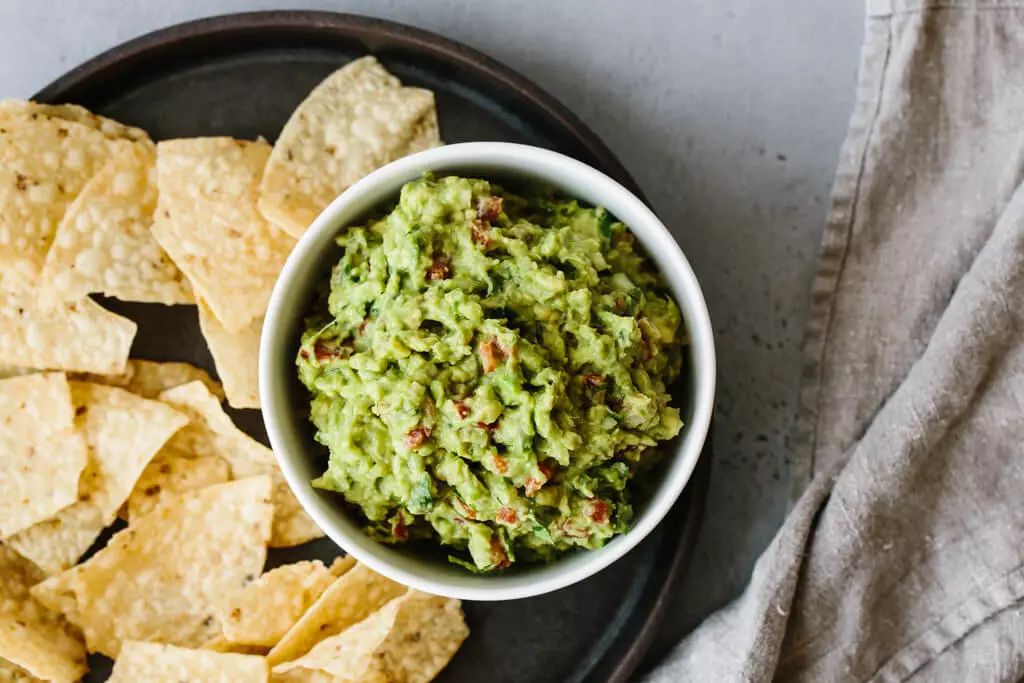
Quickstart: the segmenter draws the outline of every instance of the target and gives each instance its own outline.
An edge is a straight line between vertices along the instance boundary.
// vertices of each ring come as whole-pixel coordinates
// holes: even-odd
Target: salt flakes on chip
[[[396,159],[440,144],[433,92],[404,86],[371,56],[354,61],[330,75],[315,88],[292,114],[277,140],[261,181],[259,207],[264,216],[290,234],[299,238],[318,214],[341,192],[368,173]]]
[[[108,683],[137,683],[141,681],[148,683],[265,683],[268,678],[268,668],[264,657],[244,654],[215,652],[211,650],[191,649],[156,643],[125,641]]]
[[[323,536],[322,532],[302,509],[292,493],[274,459],[273,452],[237,428],[216,399],[201,383],[193,382],[164,392],[160,395],[160,399],[189,416],[190,423],[171,439],[169,446],[181,453],[216,455],[228,462],[234,478],[264,474],[272,475],[274,484],[274,502],[275,512],[271,547],[293,546]]]
[[[150,233],[157,200],[155,173],[155,153],[151,143],[140,143],[121,150],[91,178],[68,209],[59,225],[52,245],[46,257],[41,278],[43,293],[48,301],[74,301],[95,292],[125,300],[169,304],[185,304],[194,302],[188,283]]]
[[[164,391],[194,381],[201,381],[208,390],[219,398],[223,398],[224,392],[220,385],[210,377],[206,371],[188,363],[175,361],[163,362],[140,359],[128,359],[125,371],[119,374],[107,375],[91,373],[75,374],[72,379],[122,388],[145,398],[155,399]]]
[[[258,184],[271,147],[266,142],[253,142],[221,137],[171,140],[157,144],[157,172],[159,196],[153,234],[181,271],[186,274],[197,297],[201,297],[228,331],[239,331],[264,314],[274,282],[295,240],[267,223],[256,207]]]
[[[225,639],[233,643],[270,647],[274,646],[334,580],[335,576],[319,561],[303,561],[278,567],[262,575],[257,581],[227,598],[220,606],[216,615],[221,624]]]
[[[119,150],[135,144],[129,140],[109,137],[100,130],[77,122],[55,117],[31,109],[0,111],[0,262],[3,279],[29,285],[36,281],[58,225],[66,209],[93,175]]]
[[[123,372],[137,327],[134,322],[106,310],[88,298],[51,308],[41,305],[37,293],[13,282],[4,281],[0,293],[0,365],[33,368],[114,374]]]
[[[263,320],[262,316],[252,321],[242,330],[235,332],[228,331],[204,303],[199,301],[198,306],[200,329],[205,339],[224,387],[228,403],[235,408],[260,408],[257,377],[259,344]]]
[[[0,666],[0,680],[45,680],[70,683],[79,679],[87,670],[84,647],[79,636],[60,615],[47,609],[30,595],[30,587],[43,578],[37,568],[9,548],[0,545],[0,662],[5,660],[10,663],[6,672]]]
[[[51,603],[67,605],[69,594],[75,601],[69,617],[83,630],[89,650],[116,658],[123,640],[157,641],[187,647],[198,647],[214,638],[220,630],[212,611],[219,600],[254,581],[263,567],[273,511],[270,501],[271,483],[269,477],[261,476],[220,484],[170,499],[113,536],[107,545],[84,563],[69,570],[44,587]]]
[[[50,518],[5,539],[13,548],[49,574],[60,572],[75,563],[93,543],[103,529],[113,521],[120,506],[128,497],[147,464],[168,439],[188,421],[186,417],[163,403],[145,399],[121,389],[94,384],[74,382],[72,386],[72,401],[75,407],[75,427],[87,442],[88,462],[79,483],[77,501]]]
[[[364,619],[407,590],[404,586],[374,572],[364,565],[356,564],[352,569],[344,573],[333,582],[274,647],[268,655],[268,660],[272,665],[295,659],[303,655],[322,639],[340,632]]]
[[[292,674],[292,678],[278,679],[301,681],[308,679],[293,674],[321,671],[334,676],[337,682],[402,681],[406,683],[428,683],[446,666],[468,634],[459,601],[410,590],[364,620],[334,636],[321,640],[304,657],[274,667],[274,674]]]
[[[85,440],[75,429],[70,389],[64,375],[60,373],[26,375],[0,380],[0,466],[4,474],[0,478],[0,537],[8,537],[52,516],[78,500],[78,481],[88,459]]]

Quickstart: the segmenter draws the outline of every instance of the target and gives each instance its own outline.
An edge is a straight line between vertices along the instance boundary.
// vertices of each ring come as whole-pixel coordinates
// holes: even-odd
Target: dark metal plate
[[[114,48],[66,74],[36,95],[40,101],[78,103],[107,116],[142,127],[157,140],[185,136],[229,135],[250,138],[261,135],[272,141],[293,109],[326,74],[352,59],[371,52],[405,82],[435,91],[444,141],[502,140],[529,143],[569,154],[605,171],[638,192],[634,181],[603,143],[568,110],[520,75],[470,48],[418,29],[360,16],[312,12],[264,12],[211,18],[165,29]],[[440,680],[451,683],[502,682],[626,681],[640,663],[666,602],[665,597],[682,572],[692,550],[703,506],[709,470],[707,449],[682,498],[659,528],[627,557],[583,583],[546,596],[504,603],[475,603],[465,605],[472,635]],[[159,360],[188,360],[213,372],[213,364],[200,334],[194,307],[168,307],[103,300],[104,305],[139,322],[139,331],[131,355]],[[271,565],[307,558],[333,559],[338,550],[324,539],[298,548],[271,552]],[[259,411],[232,411],[238,424],[265,443],[266,439]],[[90,681],[104,680],[110,663],[95,656]]]

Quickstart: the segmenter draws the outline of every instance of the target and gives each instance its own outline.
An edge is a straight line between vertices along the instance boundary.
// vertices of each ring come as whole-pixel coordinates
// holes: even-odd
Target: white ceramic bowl
[[[508,143],[481,142],[449,145],[402,158],[366,176],[333,201],[314,222],[290,255],[274,288],[263,327],[259,361],[260,398],[268,435],[285,477],[304,508],[332,540],[363,563],[391,579],[431,593],[470,600],[509,600],[547,593],[585,579],[617,560],[644,539],[667,513],[684,488],[700,455],[712,413],[716,369],[712,330],[703,295],[691,267],[664,225],[636,196],[608,176],[571,158],[544,149]],[[427,172],[498,179],[527,180],[549,186],[587,203],[604,207],[628,226],[664,276],[682,312],[690,340],[684,387],[676,400],[686,424],[681,435],[664,446],[664,463],[644,500],[634,500],[636,512],[632,528],[600,549],[570,553],[548,564],[523,567],[494,575],[475,575],[441,560],[416,555],[414,551],[378,543],[367,536],[344,508],[337,494],[316,490],[308,482],[321,474],[326,460],[324,448],[313,441],[308,417],[309,395],[296,378],[295,359],[304,318],[309,314],[315,287],[326,279],[337,255],[333,240],[343,227],[360,222],[373,210],[394,206],[401,186]]]

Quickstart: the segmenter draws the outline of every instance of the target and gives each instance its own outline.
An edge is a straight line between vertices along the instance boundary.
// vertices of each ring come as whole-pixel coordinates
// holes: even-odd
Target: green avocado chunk
[[[330,451],[325,473],[312,484],[339,493],[358,514],[370,535],[389,544],[424,538],[448,546],[451,561],[480,573],[506,568],[517,562],[543,562],[573,548],[598,548],[630,526],[630,493],[636,474],[655,462],[658,442],[673,438],[683,426],[666,388],[679,376],[686,337],[679,310],[651,263],[634,248],[634,235],[608,212],[540,189],[515,194],[481,179],[427,176],[404,185],[398,205],[383,217],[344,229],[336,240],[343,253],[311,315],[297,355],[298,377],[311,393],[310,415],[319,441]]]

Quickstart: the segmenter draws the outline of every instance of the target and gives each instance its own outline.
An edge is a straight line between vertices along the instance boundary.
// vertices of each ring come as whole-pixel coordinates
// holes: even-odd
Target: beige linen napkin
[[[871,0],[855,110],[839,164],[807,336],[808,361],[800,440],[814,478],[757,564],[744,595],[699,626],[650,677],[649,681],[1014,681],[1024,676],[1024,3],[1020,0]]]

